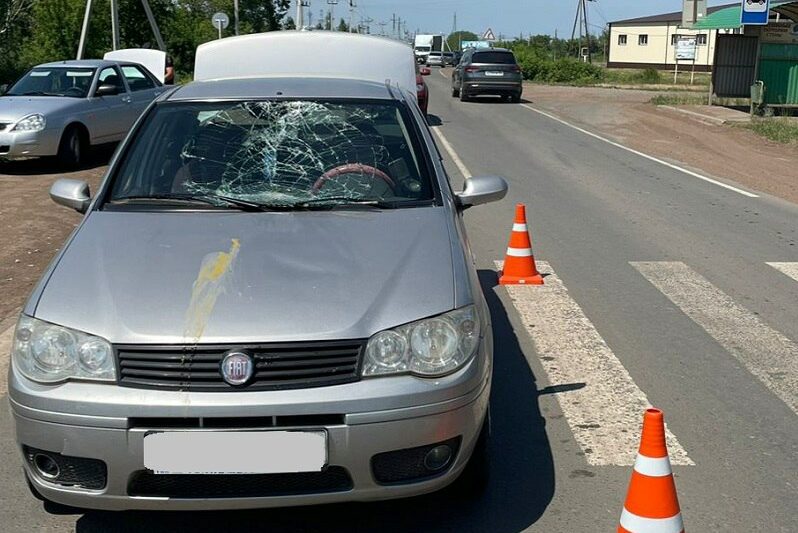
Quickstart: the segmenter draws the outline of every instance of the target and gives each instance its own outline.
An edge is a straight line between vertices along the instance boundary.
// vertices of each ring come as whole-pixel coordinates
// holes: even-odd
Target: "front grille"
[[[165,429],[227,429],[250,428],[283,428],[306,427],[324,427],[344,424],[345,415],[339,414],[329,415],[295,415],[248,417],[227,417],[223,418],[209,417],[128,417],[128,428]]]
[[[138,471],[131,476],[128,485],[128,495],[133,496],[180,498],[184,499],[272,497],[293,495],[341,492],[351,490],[353,486],[351,478],[345,468],[337,466],[331,466],[321,472],[270,474],[223,475],[203,474],[157,474],[147,471]]]
[[[70,487],[97,490],[103,489],[106,485],[107,475],[107,468],[105,463],[100,460],[87,458],[68,456],[24,446],[23,450],[26,461],[34,472],[41,477],[34,463],[34,458],[40,454],[50,457],[58,466],[59,471],[57,476],[44,479],[48,482]]]
[[[288,389],[326,386],[358,381],[360,357],[364,344],[362,340],[272,344],[253,346],[212,346],[200,345],[195,347],[119,345],[115,347],[117,352],[120,385],[129,387],[195,391],[243,391]],[[248,353],[253,357],[255,368],[253,376],[247,385],[235,387],[228,384],[222,379],[220,369],[223,356],[232,349]]]

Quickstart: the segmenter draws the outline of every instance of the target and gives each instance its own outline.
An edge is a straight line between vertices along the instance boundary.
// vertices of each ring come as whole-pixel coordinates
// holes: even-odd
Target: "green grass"
[[[794,144],[798,143],[798,122],[781,119],[758,119],[742,126],[749,129],[759,135],[773,141],[785,144]]]
[[[668,71],[661,71],[651,68],[641,70],[635,69],[603,69],[602,83],[621,85],[673,85],[674,80],[673,73]],[[696,73],[693,85],[697,87],[708,86],[710,81],[710,75],[703,73]],[[676,82],[677,85],[690,85],[691,74],[689,72],[679,72]]]

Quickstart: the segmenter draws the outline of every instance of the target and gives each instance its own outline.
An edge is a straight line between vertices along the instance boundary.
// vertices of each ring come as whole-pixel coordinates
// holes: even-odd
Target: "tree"
[[[283,30],[295,30],[296,28],[296,23],[294,19],[292,17],[288,16],[285,20],[283,24]]]
[[[349,32],[350,30],[349,26],[346,21],[342,18],[341,18],[339,23],[337,27],[337,31],[344,32]]]
[[[450,50],[461,50],[461,43],[464,41],[475,41],[480,39],[475,33],[468,31],[457,31],[449,35],[447,39],[447,45]]]

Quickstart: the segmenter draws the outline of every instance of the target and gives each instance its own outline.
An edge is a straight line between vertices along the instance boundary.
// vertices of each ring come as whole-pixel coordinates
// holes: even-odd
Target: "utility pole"
[[[349,33],[354,32],[353,25],[353,16],[355,7],[355,0],[349,0]]]
[[[338,0],[327,0],[327,4],[331,7],[329,8],[330,18],[330,28],[328,28],[332,31],[335,31],[335,20],[334,11],[335,7],[338,3]]]
[[[363,21],[365,24],[365,32],[366,34],[370,34],[370,25],[373,21],[374,23],[374,19],[369,17],[369,18],[364,19]]]
[[[297,8],[295,25],[297,30],[301,30],[304,25],[303,14],[304,0],[296,0]]]
[[[118,7],[117,0],[111,0],[110,4],[111,10],[112,43],[112,49],[116,50],[120,48],[120,34],[118,12]]]
[[[578,0],[577,6],[577,10],[574,22],[571,39],[573,41],[576,37],[577,27],[579,32],[578,38],[577,57],[581,58],[582,52],[583,34],[586,41],[587,55],[587,61],[592,64],[592,55],[590,49],[590,36],[587,11],[587,2],[596,0]]]
[[[239,0],[234,0],[234,35],[238,36],[239,34]]]

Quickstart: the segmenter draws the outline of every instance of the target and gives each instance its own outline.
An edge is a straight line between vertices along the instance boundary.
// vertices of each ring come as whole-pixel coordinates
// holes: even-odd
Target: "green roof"
[[[696,29],[737,29],[741,27],[741,6],[739,5],[717,11],[697,22],[692,28]],[[798,7],[798,0],[771,0],[771,9],[777,8],[786,4],[794,4]],[[794,6],[789,6],[791,12]]]

